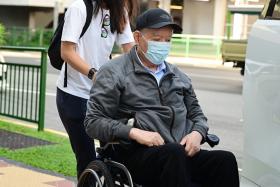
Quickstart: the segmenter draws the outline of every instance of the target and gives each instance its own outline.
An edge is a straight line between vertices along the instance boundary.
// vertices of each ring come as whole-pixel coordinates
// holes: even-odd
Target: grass
[[[48,141],[55,143],[54,145],[41,146],[12,150],[5,148],[0,148],[0,157],[2,157],[20,162],[38,168],[48,170],[53,172],[62,174],[66,176],[76,176],[76,163],[74,154],[72,152],[70,144],[68,138],[48,132],[39,132],[35,129],[32,129],[14,124],[9,123],[0,121],[0,128],[12,132],[14,132],[29,136]]]

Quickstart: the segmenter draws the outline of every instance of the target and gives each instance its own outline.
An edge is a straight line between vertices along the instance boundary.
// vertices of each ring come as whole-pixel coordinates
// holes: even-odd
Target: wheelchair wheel
[[[81,175],[79,179],[77,187],[114,187],[114,183],[112,179],[112,177],[106,165],[104,162],[97,160],[95,160],[90,163],[85,170]]]

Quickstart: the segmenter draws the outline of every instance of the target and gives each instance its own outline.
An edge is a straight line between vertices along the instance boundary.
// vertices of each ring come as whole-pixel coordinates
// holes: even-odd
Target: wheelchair
[[[114,145],[120,144],[116,142],[117,143],[112,143],[102,144],[102,142],[100,147],[96,149],[98,156],[98,160],[92,161],[82,173],[78,181],[77,187],[146,187],[142,185],[134,183],[132,179],[131,175],[127,168],[122,164],[118,162],[112,160],[108,154],[108,150],[112,151]],[[207,134],[206,141],[204,141],[213,147],[219,144],[219,139],[216,135],[212,134]],[[200,184],[193,184],[193,187],[200,187]]]

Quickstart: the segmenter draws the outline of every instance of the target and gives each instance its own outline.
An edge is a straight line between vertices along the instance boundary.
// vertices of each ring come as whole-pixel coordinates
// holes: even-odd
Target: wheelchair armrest
[[[212,147],[213,147],[219,144],[220,139],[219,138],[219,137],[213,134],[207,134],[206,138],[206,142]]]

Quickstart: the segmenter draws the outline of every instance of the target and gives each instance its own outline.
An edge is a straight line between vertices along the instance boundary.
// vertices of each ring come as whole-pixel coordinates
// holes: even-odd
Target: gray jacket
[[[135,122],[134,127],[149,131],[157,132],[162,136],[166,143],[175,142],[179,142],[187,134],[192,131],[197,131],[205,137],[208,131],[207,120],[202,111],[199,105],[190,80],[187,76],[176,67],[166,62],[166,72],[158,85],[156,79],[141,65],[137,56],[135,46],[130,52],[112,60],[101,68],[97,74],[96,81],[93,86],[90,93],[90,98],[88,102],[85,124],[86,131],[90,137],[106,142],[117,140],[129,140],[128,134],[132,127],[125,124],[129,118],[135,118]]]

